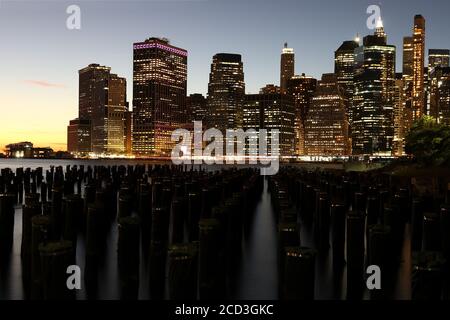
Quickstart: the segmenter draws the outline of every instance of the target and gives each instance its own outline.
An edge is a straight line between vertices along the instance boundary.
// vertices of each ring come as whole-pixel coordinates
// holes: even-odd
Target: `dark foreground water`
[[[251,228],[244,236],[242,246],[242,256],[234,282],[235,293],[229,298],[244,299],[278,299],[277,228],[266,179],[261,198],[255,209],[254,219]],[[14,243],[9,261],[0,268],[0,299],[24,299],[24,293],[22,279],[20,257],[22,218],[21,206],[16,208],[15,222]],[[316,282],[315,299],[345,299],[346,293],[346,268],[339,272],[333,271],[331,249],[317,257],[316,268]],[[98,289],[98,299],[120,299],[119,279],[117,261],[117,224],[113,224],[109,233],[105,256],[99,270]],[[0,168],[8,167],[14,170],[18,167],[33,168],[42,167],[47,170],[52,166],[83,165],[122,165],[142,163],[156,163],[144,161],[90,161],[60,160],[56,161],[42,160],[10,160],[0,159]],[[396,289],[393,298],[398,299],[410,299],[411,295],[410,280],[411,271],[409,267],[411,263],[409,243],[409,226],[407,226],[401,264],[398,271],[397,283],[394,285]],[[141,255],[139,299],[149,299],[149,262],[145,255]],[[311,230],[305,226],[301,226],[301,236],[302,246],[314,247],[314,243]],[[77,250],[77,263],[83,270],[85,264],[84,237],[79,235]],[[86,299],[86,293],[84,288],[77,293],[77,299]],[[364,298],[369,296],[366,291]]]

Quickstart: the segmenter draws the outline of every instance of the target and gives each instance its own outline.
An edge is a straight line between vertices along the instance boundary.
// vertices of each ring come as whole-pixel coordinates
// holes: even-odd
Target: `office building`
[[[421,15],[417,15],[414,17],[413,40],[413,75],[412,98],[412,111],[413,121],[419,119],[425,112],[425,100],[426,102],[425,93],[424,74],[425,54],[425,19]]]
[[[203,122],[203,126],[208,126],[207,122],[206,121],[208,113],[207,105],[207,101],[205,97],[201,94],[192,94],[187,97],[186,103],[187,107],[186,106],[186,111],[189,117],[189,122],[197,121],[201,121]]]
[[[297,156],[305,155],[305,123],[317,85],[317,80],[314,78],[304,74],[292,77],[288,82],[288,94],[293,98],[295,114],[295,122],[294,126],[295,138],[294,142],[295,146],[294,154]]]
[[[85,68],[79,70],[79,120],[89,120],[91,124],[91,151],[98,154],[120,154],[124,152],[124,142],[123,137],[124,125],[123,121],[125,112],[127,111],[126,92],[126,79],[111,73],[111,68],[95,64],[91,64]]]
[[[125,154],[128,155],[132,155],[132,142],[133,122],[133,112],[131,111],[127,109],[127,110],[124,114],[124,146]]]
[[[450,67],[442,67],[438,66],[433,69],[430,75],[431,82],[430,87],[430,102],[431,110],[430,115],[434,118],[440,123],[442,123],[450,125]]]
[[[400,73],[396,75],[395,85],[394,104],[394,129],[393,148],[392,152],[394,156],[404,156],[405,138],[406,133],[405,120],[406,115],[405,110],[405,99],[404,90],[405,88],[403,75]]]
[[[450,50],[446,49],[429,49],[428,54],[428,68],[430,72],[436,67],[449,67],[450,65]]]
[[[71,153],[77,153],[83,155],[87,155],[91,150],[91,121],[87,119],[75,119],[71,120],[67,129],[67,151]]]
[[[324,74],[318,84],[312,102],[311,107],[307,115],[305,125],[305,146],[306,154],[310,156],[346,156],[350,154],[350,144],[348,132],[348,120],[346,110],[345,91],[339,84],[335,74]]]
[[[281,89],[280,87],[273,84],[267,84],[267,85],[260,89],[260,94],[277,94],[281,93]]]
[[[344,41],[340,47],[335,51],[335,65],[334,72],[337,78],[338,84],[343,88],[346,98],[347,103],[346,108],[350,124],[351,124],[352,120],[352,106],[354,87],[354,76],[355,54],[355,49],[359,47],[359,36],[355,40],[349,41]]]
[[[394,117],[393,113],[395,92],[395,64],[396,50],[395,46],[387,45],[387,37],[384,31],[383,24],[379,19],[375,34],[366,36],[363,42],[363,46],[356,49],[355,77],[354,82],[355,88],[353,100],[353,119],[351,136],[352,138],[352,150],[354,155],[390,155],[392,150],[392,146],[394,135]]]
[[[427,88],[428,94],[428,103],[427,105],[428,115],[436,119],[438,119],[439,112],[438,109],[437,91],[442,75],[443,68],[449,68],[450,50],[442,49],[430,49],[428,56],[428,84]]]
[[[295,54],[293,49],[292,48],[288,48],[288,44],[286,42],[283,49],[282,50],[280,68],[280,84],[281,92],[283,93],[287,93],[287,81],[295,75]]]
[[[207,122],[210,127],[216,128],[224,132],[228,129],[242,128],[242,112],[245,96],[245,89],[243,63],[240,54],[219,53],[214,56],[209,77],[207,102],[208,108]]]
[[[171,140],[172,132],[184,126],[187,122],[186,107],[187,67],[187,58],[188,54],[186,50],[171,45],[167,39],[149,38],[143,42],[135,43],[133,47],[134,62],[133,67],[133,135],[132,142],[134,155],[141,157],[169,157],[174,144]]]
[[[413,37],[404,37],[403,42],[403,55],[402,76],[404,88],[403,87],[404,113],[404,127],[407,132],[411,126],[413,121],[413,105],[412,101],[413,89],[413,83],[414,67],[413,63],[414,59],[414,41]]]
[[[246,94],[245,99],[243,118],[244,130],[253,129],[257,131],[261,129],[267,129],[267,136],[268,154],[272,155],[275,150],[271,144],[272,139],[271,130],[279,130],[279,154],[283,157],[289,157],[293,156],[294,144],[294,121],[295,119],[294,104],[291,96],[278,93],[273,93],[269,94]]]

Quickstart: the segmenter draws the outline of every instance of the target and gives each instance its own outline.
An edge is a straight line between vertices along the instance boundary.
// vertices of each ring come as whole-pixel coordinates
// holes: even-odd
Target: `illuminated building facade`
[[[288,94],[292,97],[294,102],[295,116],[294,133],[295,131],[295,155],[300,156],[305,155],[305,122],[307,117],[317,84],[317,80],[314,78],[303,74],[300,76],[293,76],[288,82]]]
[[[439,88],[438,92],[439,96],[439,104],[438,121],[443,124],[450,125],[450,68],[446,67],[441,69],[441,75],[439,81]]]
[[[10,158],[48,158],[54,156],[54,150],[49,147],[39,148],[35,148],[31,142],[21,142],[17,143],[10,144],[6,146],[6,156]]]
[[[283,93],[287,93],[287,83],[290,78],[292,78],[295,74],[295,54],[293,49],[292,48],[288,48],[288,44],[286,42],[283,49],[282,50],[280,66],[280,84],[281,92]]]
[[[261,94],[246,94],[245,99],[243,110],[243,130],[247,132],[249,130],[253,130],[258,131],[262,128],[263,124],[263,114],[264,95],[260,93]],[[255,141],[248,138],[245,145],[245,151],[247,155],[257,155],[252,152],[252,150],[258,150],[259,141]]]
[[[244,130],[253,129],[257,131],[263,129],[267,129],[268,154],[272,155],[271,135],[270,130],[279,130],[279,152],[281,156],[293,156],[294,142],[294,121],[295,119],[294,104],[291,96],[278,93],[273,94],[249,94],[245,96],[245,100],[243,116],[243,124]]]
[[[219,129],[224,133],[227,129],[242,128],[242,112],[245,96],[245,89],[243,65],[240,54],[219,53],[214,56],[209,77],[207,103],[208,105],[208,111],[207,122],[209,126]]]
[[[414,41],[413,37],[404,37],[403,40],[403,72],[403,76],[407,81],[411,81],[412,83],[413,77],[413,73],[414,68],[413,64],[414,58]]]
[[[430,72],[435,68],[438,67],[449,67],[450,65],[450,50],[446,49],[429,49],[428,54],[428,68]]]
[[[91,150],[91,121],[87,119],[75,119],[71,120],[67,129],[67,151],[71,153],[88,154]]]
[[[127,107],[127,111],[124,114],[124,134],[123,132],[124,138],[124,144],[125,154],[130,155],[132,154],[132,142],[133,122],[133,115],[132,111],[129,111]]]
[[[149,38],[143,42],[135,43],[133,47],[134,60],[133,69],[133,152],[136,156],[143,157],[153,156],[160,157],[169,157],[174,144],[171,140],[172,131],[184,126],[187,121],[186,109],[187,67],[187,51],[171,45],[167,39]]]
[[[425,94],[424,75],[425,75],[424,69],[425,59],[425,19],[420,15],[416,15],[414,19],[413,38],[413,75],[412,98],[412,113],[413,121],[420,118],[425,112],[425,105],[426,101]]]
[[[438,120],[439,113],[438,92],[440,80],[442,76],[442,69],[450,66],[449,62],[450,58],[450,50],[442,49],[430,49],[428,56],[428,94],[428,115]]]
[[[126,79],[113,74],[110,77],[105,83],[105,91],[107,105],[104,107],[105,113],[104,123],[99,125],[98,129],[93,119],[93,139],[98,135],[95,134],[96,130],[100,132],[99,136],[103,134],[105,136],[93,142],[93,148],[94,152],[98,151],[102,151],[109,154],[120,154],[125,152],[124,130],[125,124],[125,113],[128,111],[126,99]],[[99,108],[98,120],[103,116],[102,112]]]
[[[100,100],[103,98],[99,96],[102,93],[99,87],[99,83],[104,83],[109,77],[112,68],[105,66],[101,66],[98,64],[90,64],[90,65],[80,70],[79,71],[79,119],[92,119],[96,105],[100,104]]]
[[[127,110],[126,93],[126,79],[111,73],[111,68],[96,64],[92,64],[79,71],[79,120],[90,120],[91,126],[91,151],[98,154],[119,154],[124,152],[124,139],[123,135],[124,129],[124,114]]]
[[[396,75],[395,85],[394,104],[394,128],[393,151],[393,156],[400,156],[404,155],[405,137],[406,132],[405,121],[406,114],[405,113],[405,109],[404,80],[401,73]]]
[[[337,78],[335,74],[324,74],[318,83],[316,91],[312,101],[311,107],[308,113],[305,124],[305,146],[306,154],[310,156],[345,156],[350,154],[350,144],[348,132],[349,125],[346,110],[345,90],[339,86]]]
[[[267,85],[260,89],[260,94],[277,94],[281,93],[281,89],[280,87],[273,84],[267,84]]]
[[[82,120],[88,120],[92,126],[94,114],[99,114],[96,111],[96,106],[103,104],[102,98],[100,97],[101,93],[101,85],[109,76],[111,68],[97,64],[90,64],[90,65],[78,71],[79,77],[79,93],[78,118]],[[93,138],[91,135],[89,138],[90,144],[88,152],[93,152]],[[73,150],[69,152],[84,152],[86,151]],[[92,135],[92,127],[88,132]],[[73,145],[75,144],[74,143],[67,143]]]
[[[404,37],[403,42],[403,74],[402,74],[404,89],[403,87],[404,101],[404,113],[405,111],[404,120],[404,128],[407,133],[412,124],[413,120],[413,108],[412,97],[413,93],[414,57],[414,41],[413,37]]]
[[[374,35],[365,36],[362,46],[356,49],[355,76],[354,80],[355,88],[353,100],[353,119],[351,136],[353,154],[358,155],[385,155],[391,153],[394,134],[394,118],[393,114],[395,91],[395,63],[396,51],[395,46],[387,45],[387,38],[381,20],[380,20]]]
[[[355,49],[359,47],[359,38],[352,41],[347,41],[343,42],[341,46],[335,51],[335,68],[334,68],[338,83],[344,90],[346,97],[347,104],[346,108],[350,125],[352,122],[352,106],[354,87],[354,76],[355,54]]]
[[[430,101],[431,111],[430,115],[434,118],[440,123],[442,123],[450,125],[450,67],[446,67],[436,66],[432,71],[430,75],[431,82],[430,87]]]
[[[20,143],[15,143],[7,145],[6,146],[5,148],[7,157],[12,158],[33,158],[33,143],[29,142],[18,142]]]
[[[186,103],[187,107],[186,109],[189,116],[189,122],[196,121],[202,121],[204,126],[207,126],[206,120],[208,112],[207,107],[207,102],[205,97],[201,94],[191,94],[191,95],[187,97]]]

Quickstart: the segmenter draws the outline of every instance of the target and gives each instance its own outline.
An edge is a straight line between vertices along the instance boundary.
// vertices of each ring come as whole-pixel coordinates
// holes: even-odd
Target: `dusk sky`
[[[188,50],[188,93],[206,93],[212,56],[219,52],[240,53],[243,57],[247,93],[255,93],[266,84],[279,82],[280,51],[285,41],[296,50],[296,72],[320,77],[322,73],[333,72],[334,52],[344,40],[353,39],[358,32],[362,37],[373,32],[366,27],[366,8],[373,3],[381,7],[383,20],[389,43],[397,46],[397,70],[401,71],[402,38],[411,34],[414,14],[421,14],[427,19],[426,48],[450,48],[450,2],[446,0],[393,0],[380,2],[363,0],[184,0],[118,0],[52,1],[0,0],[0,153],[6,143],[28,140],[39,146],[50,146],[57,150],[66,150],[66,128],[69,120],[78,116],[78,70],[91,63],[111,66],[112,72],[128,78],[128,101],[132,107],[132,44],[153,36],[170,38],[171,44]],[[66,7],[75,3],[81,7],[81,30],[66,29]]]

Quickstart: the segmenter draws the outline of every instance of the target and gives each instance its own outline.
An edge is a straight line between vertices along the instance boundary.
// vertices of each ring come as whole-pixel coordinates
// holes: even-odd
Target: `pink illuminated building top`
[[[186,50],[181,49],[166,45],[161,43],[155,42],[144,42],[142,43],[138,43],[134,44],[133,48],[134,50],[145,49],[155,48],[160,49],[174,53],[183,56],[187,56],[188,54]]]

